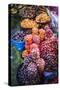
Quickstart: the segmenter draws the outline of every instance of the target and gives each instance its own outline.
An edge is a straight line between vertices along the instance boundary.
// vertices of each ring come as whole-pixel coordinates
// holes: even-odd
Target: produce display
[[[27,5],[11,4],[9,9],[9,13],[11,21],[11,43],[10,41],[11,47],[11,85],[32,85],[47,84],[58,83],[58,7],[52,6],[41,6],[31,5]]]

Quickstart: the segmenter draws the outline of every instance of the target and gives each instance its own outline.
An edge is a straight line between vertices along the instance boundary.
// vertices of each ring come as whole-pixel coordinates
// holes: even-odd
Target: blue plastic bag
[[[12,45],[16,47],[15,48],[19,51],[23,51],[25,47],[25,45],[24,41],[17,41],[12,39],[11,42]]]
[[[44,75],[44,76],[46,80],[50,80],[56,77],[57,76],[57,72],[46,72],[45,70]]]

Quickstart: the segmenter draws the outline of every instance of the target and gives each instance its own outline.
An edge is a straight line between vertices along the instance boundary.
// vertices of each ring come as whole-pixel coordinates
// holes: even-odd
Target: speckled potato
[[[49,28],[50,29],[46,29],[45,38],[46,39],[48,39],[52,37],[53,35],[53,33],[51,29]]]
[[[37,59],[36,62],[38,69],[40,73],[44,71],[45,65],[45,63],[44,59],[40,58],[41,59]]]
[[[47,40],[42,42],[40,45],[40,57],[44,59],[46,63],[45,68],[46,71],[53,71],[57,70],[58,64],[58,43],[57,38],[53,37],[51,37],[51,38]]]
[[[24,62],[22,66],[23,67],[19,67],[17,73],[17,80],[20,85],[30,85],[39,84],[41,81],[41,77],[40,79],[41,75],[39,75],[37,68],[36,62],[35,64],[30,57],[26,57],[24,60]]]
[[[40,58],[40,55],[39,48],[32,48],[34,49],[30,50],[30,53],[34,61],[36,61],[36,59]]]
[[[29,6],[24,6],[23,8],[19,10],[19,16],[21,16],[23,18],[30,18],[30,19],[35,17],[36,14],[34,13],[36,12],[35,7]]]

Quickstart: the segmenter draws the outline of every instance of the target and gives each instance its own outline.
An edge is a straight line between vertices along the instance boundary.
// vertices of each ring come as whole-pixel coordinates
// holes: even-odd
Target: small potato
[[[27,35],[24,37],[25,43],[30,44],[32,44],[32,34],[28,34],[30,35]]]
[[[40,41],[43,41],[45,38],[45,30],[44,29],[40,29],[39,32]]]
[[[22,52],[22,56],[24,59],[27,55],[28,57],[28,53],[29,54],[27,50],[25,50]]]
[[[33,42],[37,44],[41,43],[40,42],[40,37],[37,35],[33,35]]]
[[[34,36],[34,34],[38,35],[38,28],[34,27],[33,29],[32,27],[32,33]]]
[[[38,25],[34,20],[30,19],[25,19],[20,23],[22,28],[29,29],[36,27],[38,27]]]
[[[50,16],[46,15],[48,14],[44,12],[44,13],[39,14],[41,15],[36,16],[36,22],[39,23],[45,23],[50,22]]]

